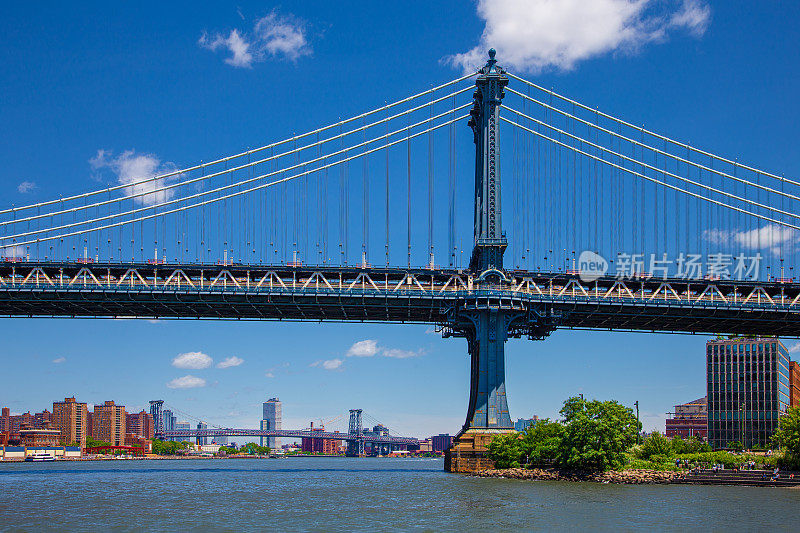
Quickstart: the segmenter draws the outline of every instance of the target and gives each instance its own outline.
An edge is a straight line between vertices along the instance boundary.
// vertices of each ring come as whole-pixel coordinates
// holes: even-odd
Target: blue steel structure
[[[477,79],[469,124],[473,131],[476,152],[474,246],[470,262],[470,270],[478,274],[490,291],[499,289],[506,276],[503,270],[503,256],[508,244],[502,229],[501,184],[499,172],[498,113],[504,94],[503,89],[508,83],[508,78],[496,62],[495,49],[490,49],[488,62]],[[506,400],[504,346],[512,322],[525,316],[518,311],[506,309],[488,299],[478,299],[454,306],[450,319],[448,335],[467,338],[471,362],[471,385],[467,416],[462,432],[471,429],[500,429],[513,428]]]

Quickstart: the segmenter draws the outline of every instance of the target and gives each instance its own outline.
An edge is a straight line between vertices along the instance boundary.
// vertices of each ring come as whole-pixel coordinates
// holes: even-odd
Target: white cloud
[[[375,340],[368,339],[354,343],[348,350],[346,354],[347,357],[372,357],[378,353],[379,349]]]
[[[800,351],[800,342],[798,342],[788,347],[788,349],[787,349],[789,353],[799,353]]]
[[[367,339],[355,343],[349,348],[346,354],[347,357],[372,357],[378,355],[385,357],[402,359],[423,356],[423,350],[413,351],[394,348],[388,348],[378,345],[377,340]]]
[[[155,154],[138,154],[133,150],[127,150],[114,158],[112,152],[100,149],[89,162],[94,171],[108,170],[116,177],[119,184],[128,186],[123,189],[126,196],[141,194],[134,199],[137,203],[145,205],[152,205],[169,200],[174,197],[174,189],[170,189],[154,192],[153,191],[176,181],[180,178],[180,174],[161,179],[143,182],[150,178],[177,170],[177,166],[171,162],[162,162]]]
[[[769,250],[774,256],[781,256],[781,247],[800,244],[800,232],[794,229],[774,224],[768,224],[759,228],[745,231],[736,231],[716,229],[704,230],[703,237],[708,241],[720,245],[739,245],[745,248],[755,250]]]
[[[19,193],[24,194],[31,192],[38,187],[35,182],[27,181],[23,181],[18,185],[17,189]]]
[[[187,375],[182,377],[176,378],[167,383],[167,387],[173,389],[185,389],[202,387],[206,386],[206,381],[202,378],[190,375]]]
[[[413,351],[409,350],[395,349],[383,349],[381,355],[385,357],[395,358],[402,359],[418,357],[423,355],[423,350]]]
[[[205,369],[210,367],[213,363],[213,359],[209,356],[201,352],[188,352],[186,353],[180,354],[173,359],[172,366],[185,369]]]
[[[66,360],[66,358],[62,356],[55,358],[52,362],[56,364],[64,363]]]
[[[216,367],[222,369],[239,366],[245,361],[237,356],[231,356],[226,358],[217,364]]]
[[[444,58],[445,62],[471,73],[486,63],[488,48],[495,47],[501,65],[518,71],[535,73],[548,68],[570,70],[580,61],[619,50],[633,52],[645,44],[664,40],[670,31],[682,29],[697,37],[702,36],[710,21],[710,8],[700,0],[628,0],[478,0],[477,9],[479,17],[486,23],[478,45],[470,50]]]
[[[267,15],[257,20],[251,32],[246,32],[233,29],[226,36],[217,32],[211,35],[204,31],[198,42],[199,45],[212,51],[227,50],[231,55],[225,59],[225,63],[235,67],[244,68],[252,68],[253,64],[265,61],[268,57],[281,57],[295,62],[299,57],[311,54],[312,50],[307,38],[306,24],[301,20],[291,15],[281,16],[275,10]]]
[[[313,362],[308,366],[313,367],[320,367],[320,366],[326,370],[340,370],[342,366],[344,361],[338,358],[327,360],[321,360]]]
[[[269,372],[269,371],[265,373],[265,377],[269,378],[273,378],[275,377],[273,372]]]

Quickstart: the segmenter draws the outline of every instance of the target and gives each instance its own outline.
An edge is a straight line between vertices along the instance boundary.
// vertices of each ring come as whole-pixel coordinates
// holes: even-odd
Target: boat
[[[38,462],[55,461],[55,457],[49,453],[43,452],[36,452],[32,454],[25,457],[25,462]]]

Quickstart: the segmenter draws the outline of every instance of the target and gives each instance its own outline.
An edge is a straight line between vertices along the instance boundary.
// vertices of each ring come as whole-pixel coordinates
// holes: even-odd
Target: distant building
[[[672,417],[666,420],[665,435],[669,437],[677,436],[688,437],[698,436],[703,438],[707,438],[708,409],[707,396],[688,403],[674,406],[674,412]]]
[[[61,439],[61,430],[49,428],[50,424],[46,423],[45,427],[37,428],[25,427],[20,430],[20,442],[21,446],[30,447],[54,447],[58,446]]]
[[[196,436],[196,445],[203,446],[208,444],[208,437],[204,436]],[[198,432],[202,430],[207,430],[208,428],[207,424],[203,422],[198,422],[197,427]]]
[[[109,443],[114,446],[124,446],[126,433],[126,416],[125,407],[121,405],[116,405],[114,401],[106,401],[101,405],[95,405],[92,417],[92,422],[93,428],[92,433],[95,440]]]
[[[165,432],[170,431],[176,430],[179,428],[175,425],[177,424],[177,419],[174,415],[172,411],[168,409],[164,409],[162,412],[162,418],[163,428]],[[184,429],[190,429],[188,426]]]
[[[800,364],[793,360],[790,364],[790,407],[800,407]]]
[[[439,434],[439,435],[431,437],[432,452],[443,452],[450,448],[452,444],[453,437],[448,434]]]
[[[191,430],[191,426],[189,422],[185,421],[179,422],[175,421],[175,417],[172,417],[173,421],[171,422],[172,426],[172,430],[177,431],[186,431]],[[180,442],[186,441],[188,442],[191,440],[187,437],[170,437],[166,440],[170,440]]]
[[[152,440],[143,436],[133,433],[128,433],[125,437],[125,446],[138,447],[143,449],[144,453],[152,453]]]
[[[535,425],[539,421],[538,416],[534,415],[532,419],[527,419],[519,418],[514,424],[514,429],[519,432],[523,432],[527,430],[531,425]]]
[[[420,452],[433,452],[432,441],[429,437],[428,439],[424,439],[419,441],[418,450]]]
[[[213,439],[212,444],[217,444],[221,446],[227,446],[228,442],[228,437],[226,436],[215,436]]]
[[[328,439],[304,437],[301,440],[301,451],[308,453],[312,453],[335,454],[339,453],[340,449],[339,441],[332,439]],[[325,427],[314,427],[313,422],[311,422],[310,428],[312,432],[323,432]]]
[[[737,338],[708,341],[706,351],[707,369],[708,427],[708,441],[714,448],[723,448],[732,442],[741,441],[745,448],[767,445],[779,424],[779,419],[786,411],[790,405],[789,360],[787,348],[776,338]]]
[[[66,445],[76,443],[82,447],[86,447],[86,438],[88,434],[88,413],[86,403],[77,402],[74,397],[67,398],[62,402],[54,402],[51,420],[53,429],[59,430],[61,442]]]
[[[155,430],[152,415],[143,410],[140,413],[126,414],[126,427],[127,433],[138,435],[150,439],[153,439]]]
[[[280,430],[282,426],[282,405],[279,399],[277,398],[271,398],[266,402],[263,403],[262,419],[260,426],[260,430]],[[276,437],[261,437],[260,442],[261,446],[266,446],[272,449],[280,448],[280,438]]]

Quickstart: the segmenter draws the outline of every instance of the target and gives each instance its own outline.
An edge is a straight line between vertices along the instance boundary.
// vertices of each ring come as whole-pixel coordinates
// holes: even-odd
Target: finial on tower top
[[[490,48],[488,51],[489,58],[485,66],[479,70],[479,73],[483,75],[492,74],[503,74],[503,69],[497,66],[496,54],[496,50],[494,48]]]

